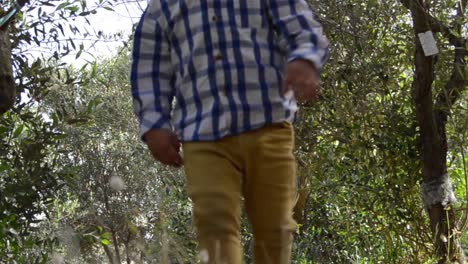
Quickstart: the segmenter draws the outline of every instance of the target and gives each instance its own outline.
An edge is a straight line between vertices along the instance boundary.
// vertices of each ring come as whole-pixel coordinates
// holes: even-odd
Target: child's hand
[[[310,101],[314,102],[319,100],[320,90],[320,84],[319,75],[313,63],[308,61],[299,59],[291,62],[286,65],[285,76],[283,84],[283,93],[286,94],[289,90],[293,91],[295,96],[299,101],[306,102]]]
[[[164,164],[176,167],[180,167],[184,164],[182,158],[179,153],[180,143],[175,134],[169,130],[165,129],[156,129],[148,131],[145,135],[145,140],[154,158]]]

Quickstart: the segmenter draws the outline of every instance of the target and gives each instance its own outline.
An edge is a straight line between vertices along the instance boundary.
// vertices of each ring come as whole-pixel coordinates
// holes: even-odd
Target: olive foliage
[[[68,66],[60,60],[71,54],[77,58],[87,51],[74,37],[78,36],[99,40],[103,33],[92,35],[92,25],[84,23],[88,30],[79,27],[77,21],[123,2],[101,1],[91,7],[84,1],[39,1],[31,3],[11,28],[12,58],[18,92],[17,101],[12,110],[2,115],[0,121],[0,251],[10,262],[46,262],[52,259],[80,263],[196,263],[197,255],[195,235],[191,221],[191,206],[184,189],[183,171],[168,169],[153,161],[137,133],[137,122],[132,113],[128,76],[129,66],[129,39],[111,56],[78,67]],[[439,260],[430,222],[420,196],[420,185],[423,180],[420,142],[421,126],[418,121],[412,89],[415,78],[414,54],[416,49],[412,18],[407,7],[398,1],[350,0],[312,1],[311,5],[331,42],[329,61],[322,73],[322,99],[319,103],[302,105],[296,121],[296,156],[298,164],[298,197],[294,215],[298,223],[293,252],[293,263],[434,263]],[[453,206],[460,232],[467,226],[467,172],[468,96],[465,88],[451,107],[446,124],[447,166],[459,202]],[[434,65],[434,101],[451,76],[455,50],[442,34],[435,34],[440,52]],[[431,15],[446,24],[464,23],[455,19],[457,1],[426,1],[431,7]],[[247,262],[251,260],[251,239],[248,223],[244,218],[242,232]],[[26,47],[45,47],[49,50],[41,56],[33,56]],[[466,233],[459,233],[461,244],[467,251],[468,239]],[[466,35],[466,28],[461,27],[461,35]]]

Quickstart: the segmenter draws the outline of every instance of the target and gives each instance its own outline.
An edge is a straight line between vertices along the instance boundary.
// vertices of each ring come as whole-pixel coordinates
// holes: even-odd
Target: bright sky
[[[73,56],[64,59],[66,62],[79,65],[83,63],[87,60],[94,60],[93,56],[89,55],[91,54],[99,56],[108,56],[117,52],[117,48],[122,46],[122,41],[126,41],[132,32],[132,26],[139,21],[139,19],[143,11],[147,4],[146,0],[136,0],[134,1],[115,1],[118,2],[112,11],[103,9],[99,10],[97,14],[91,15],[89,18],[92,26],[96,32],[101,31],[108,36],[119,33],[123,35],[120,40],[107,42],[107,41],[96,42],[90,41],[84,41],[85,50],[89,52],[89,54],[84,53],[76,62]],[[98,2],[96,0],[92,0],[90,4]]]
[[[72,54],[61,59],[65,62],[74,65],[78,68],[82,66],[87,61],[91,61],[117,53],[117,49],[122,46],[124,41],[128,41],[131,34],[133,25],[138,22],[141,15],[147,4],[147,0],[102,0],[113,3],[114,7],[114,11],[99,8],[96,14],[91,14],[85,17],[90,21],[90,25],[87,25],[82,17],[71,19],[66,22],[76,26],[82,34],[87,31],[91,34],[85,37],[79,34],[74,36],[66,24],[63,27],[66,36],[59,36],[63,39],[61,45],[65,45],[69,36],[73,39],[76,47],[83,43],[84,51],[78,59],[76,59],[76,51],[72,51]],[[44,43],[39,47],[33,43],[33,47],[25,47],[22,52],[29,53],[33,58],[41,55],[49,56],[55,50],[54,43],[49,44]],[[99,0],[86,0],[87,7],[92,7],[96,6]],[[50,13],[54,12],[55,7],[42,6],[43,12]],[[31,12],[31,21],[37,20],[35,12]],[[98,38],[98,32],[102,32],[103,36],[107,36],[107,38]],[[110,37],[120,32],[122,37]]]
[[[97,31],[102,31],[106,35],[110,35],[118,33],[122,33],[122,40],[127,40],[129,35],[132,33],[132,26],[139,21],[139,19],[143,11],[147,4],[146,0],[137,0],[133,1],[115,1],[120,3],[115,6],[113,11],[102,9],[96,15],[91,15],[89,19],[93,28]],[[107,56],[116,52],[116,49],[122,45],[122,41],[116,41],[112,42],[98,42],[87,51],[91,53],[99,55]],[[82,60],[93,57],[84,54]],[[92,42],[85,43],[85,47],[90,46]],[[96,0],[92,0],[91,2],[96,2]]]
[[[75,44],[78,48],[80,44],[84,44],[84,51],[80,57],[76,60],[76,53],[62,58],[63,62],[73,65],[78,69],[87,62],[92,62],[101,58],[111,56],[117,53],[118,48],[123,46],[123,41],[128,41],[134,24],[138,22],[141,15],[147,4],[147,0],[109,0],[115,3],[114,11],[106,10],[102,8],[95,14],[87,16],[92,26],[87,25],[83,20],[77,18],[74,22],[77,27],[81,29],[85,27],[92,32],[97,32],[102,31],[104,35],[109,36],[118,33],[123,33],[120,39],[112,41],[105,41],[101,40],[96,42],[96,36],[90,36],[86,38],[82,36],[76,36],[71,38],[76,39]],[[23,47],[20,52],[29,55],[32,60],[38,57],[47,57],[53,55],[54,47],[43,43],[40,47],[33,43],[32,45]],[[42,10],[47,13],[52,13],[56,7],[43,6]],[[100,0],[86,0],[89,7],[94,6]],[[64,26],[65,35],[71,35],[71,30]],[[24,92],[21,96],[23,101],[27,101],[28,96]],[[37,20],[36,14],[32,12],[31,21]],[[27,6],[22,9],[25,11]]]

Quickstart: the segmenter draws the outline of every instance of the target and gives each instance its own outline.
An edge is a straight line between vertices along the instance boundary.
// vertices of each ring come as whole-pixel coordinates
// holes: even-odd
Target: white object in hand
[[[294,91],[293,90],[291,86],[288,91],[284,94],[285,100],[283,103],[284,107],[289,109],[294,112],[298,111],[299,108],[295,99]]]

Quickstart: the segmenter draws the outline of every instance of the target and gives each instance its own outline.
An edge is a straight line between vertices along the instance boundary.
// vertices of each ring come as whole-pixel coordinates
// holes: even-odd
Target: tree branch
[[[104,245],[103,246],[104,250],[108,258],[110,264],[114,264],[114,258],[112,253],[109,247],[110,246]]]
[[[466,42],[467,39],[460,36],[456,36],[451,28],[444,24],[436,18],[430,17],[431,28],[433,32],[438,32],[442,33],[442,35],[448,38],[450,44],[457,47],[463,47],[463,43],[467,43]]]
[[[456,49],[453,68],[451,76],[449,80],[445,85],[444,89],[440,91],[437,97],[436,102],[437,116],[439,117],[438,122],[445,123],[452,107],[460,97],[462,93],[467,87],[465,82],[466,78],[466,50]],[[464,45],[468,42],[465,40]]]
[[[410,10],[413,15],[417,14],[421,15],[422,14],[427,17],[428,13],[427,13],[423,3],[419,0],[400,0],[401,3],[409,10]]]
[[[413,15],[420,15],[418,16],[424,15],[430,24],[430,28],[433,32],[437,32],[441,33],[448,38],[450,44],[459,47],[464,43],[465,43],[467,39],[456,35],[453,32],[456,26],[455,24],[451,27],[446,25],[436,18],[432,17],[425,9],[422,3],[418,1],[412,0],[399,0],[406,8],[410,10]],[[462,0],[459,7],[458,12],[458,17],[463,17],[464,13],[464,8],[466,5],[468,0]]]
[[[453,68],[451,76],[449,80],[445,85],[444,89],[437,94],[436,105],[436,110],[437,122],[445,126],[449,114],[452,107],[456,102],[467,87],[465,84],[466,78],[466,60],[467,54],[466,46],[468,43],[468,39],[456,36],[453,32],[455,31],[459,35],[461,35],[461,25],[457,24],[457,20],[464,18],[464,8],[468,0],[463,0],[459,2],[459,7],[457,11],[457,16],[454,20],[452,28],[450,28],[444,25],[440,21],[436,21],[443,34],[448,36],[450,43],[455,46]]]
[[[410,4],[410,0],[400,0],[400,1],[403,5],[404,6],[408,9],[411,10]]]
[[[8,30],[4,30],[0,29],[0,115],[1,115],[13,107],[16,97],[16,89],[12,71],[11,50],[11,45]]]

